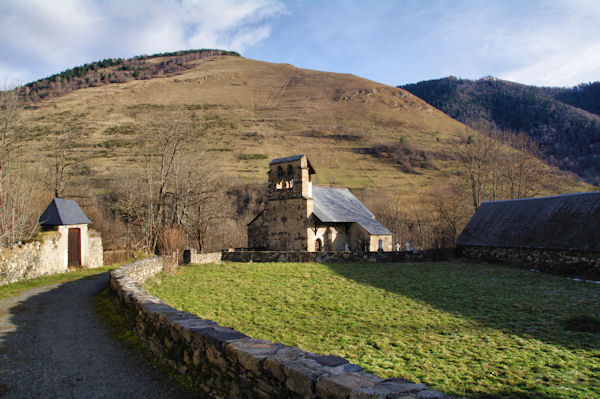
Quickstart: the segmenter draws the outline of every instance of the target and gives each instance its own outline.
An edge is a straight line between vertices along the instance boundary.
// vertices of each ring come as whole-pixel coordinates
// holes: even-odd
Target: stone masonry
[[[480,261],[493,262],[502,262],[524,268],[532,268],[539,271],[557,275],[587,279],[592,280],[600,280],[600,253],[588,251],[521,248],[478,246],[457,245],[456,254],[462,257]]]
[[[68,268],[67,263],[67,229],[60,225],[56,231],[43,232],[39,240],[21,244],[17,244],[0,250],[0,286],[26,279],[47,275],[66,272]],[[103,266],[103,252],[101,236],[90,230],[89,236],[86,224],[79,227],[85,228],[85,237],[89,238],[82,241],[82,248],[83,268],[94,268]]]

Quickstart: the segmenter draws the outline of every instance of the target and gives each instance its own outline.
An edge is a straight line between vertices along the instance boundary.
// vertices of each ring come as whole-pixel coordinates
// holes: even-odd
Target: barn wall
[[[564,276],[575,277],[593,280],[600,280],[600,253],[596,252],[543,249],[523,248],[512,248],[457,245],[457,254],[462,257],[480,261],[498,261],[525,268],[529,268],[548,273]]]

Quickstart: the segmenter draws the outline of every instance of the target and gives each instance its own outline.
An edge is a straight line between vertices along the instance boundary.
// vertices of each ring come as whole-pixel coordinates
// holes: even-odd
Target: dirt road
[[[104,289],[108,282],[107,272],[73,282],[33,289],[21,295],[0,302],[0,395],[1,399],[10,398],[189,398],[197,397],[152,367],[144,357],[126,345],[108,336],[107,331],[94,313],[94,297]]]

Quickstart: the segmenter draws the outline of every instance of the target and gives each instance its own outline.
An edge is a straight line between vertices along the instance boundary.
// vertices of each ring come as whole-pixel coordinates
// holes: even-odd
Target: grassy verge
[[[87,269],[83,269],[57,274],[39,277],[8,284],[0,287],[0,300],[17,295],[25,291],[30,289],[47,285],[72,281],[88,276],[108,271],[117,267],[121,264],[116,264],[99,268]]]
[[[484,265],[452,263],[402,264],[354,264],[334,265],[281,263],[263,264],[227,264],[191,266],[174,275],[160,275],[145,284],[148,290],[176,308],[189,311],[254,337],[294,345],[313,352],[340,355],[382,377],[405,377],[456,396],[482,397],[585,398],[600,396],[600,333],[569,330],[567,321],[579,316],[594,318],[600,316],[600,286],[522,270]]]

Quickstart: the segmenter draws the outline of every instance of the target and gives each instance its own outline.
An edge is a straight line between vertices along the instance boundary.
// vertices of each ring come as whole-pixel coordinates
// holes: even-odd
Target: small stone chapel
[[[313,186],[311,177],[315,172],[306,155],[296,155],[272,160],[269,165],[267,198],[264,209],[247,225],[248,233],[248,248],[252,250],[297,251],[392,251],[392,233],[374,219],[374,215],[346,188],[340,188]]]
[[[80,207],[76,201],[59,198],[54,198],[40,217],[39,221],[42,231],[57,231],[60,237],[56,243],[56,250],[53,256],[57,264],[66,270],[69,267],[82,268],[90,268],[102,266],[103,262],[103,251],[101,237],[90,237],[88,226],[91,222]]]

